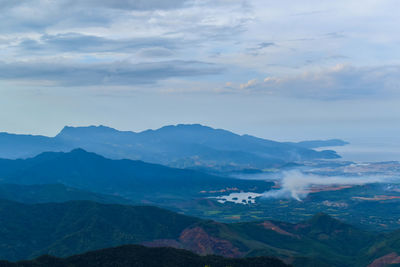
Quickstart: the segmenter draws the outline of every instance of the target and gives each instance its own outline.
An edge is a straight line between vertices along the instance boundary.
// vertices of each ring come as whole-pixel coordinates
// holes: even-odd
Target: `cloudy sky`
[[[294,140],[316,138],[394,138],[400,135],[400,19],[397,0],[280,0],[112,0],[0,0],[0,131],[54,135],[65,125],[103,124],[125,130],[141,130],[179,123],[198,123],[279,140]]]

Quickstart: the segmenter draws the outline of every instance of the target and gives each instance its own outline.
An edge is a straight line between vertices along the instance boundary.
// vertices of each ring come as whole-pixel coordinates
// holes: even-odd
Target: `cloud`
[[[251,79],[253,80],[249,80],[247,83],[241,84],[240,85],[240,89],[247,89],[256,87],[258,84],[258,83],[257,79]]]
[[[149,58],[158,57],[156,58],[165,57],[169,57],[173,55],[174,54],[173,50],[162,47],[155,47],[151,48],[145,48],[141,49],[138,53],[139,56]]]
[[[0,10],[7,9],[18,5],[23,3],[24,1],[5,0],[0,0]]]
[[[64,5],[95,7],[96,8],[100,7],[129,10],[153,10],[162,9],[162,10],[182,7],[189,0],[167,0],[169,1],[161,0],[114,0],[110,1],[106,0],[87,0],[83,1],[77,0],[62,0]]]
[[[75,0],[59,0],[54,3],[50,3],[49,1],[37,0],[28,1],[24,0],[15,1],[11,0],[1,0],[0,5],[1,9],[5,9],[9,8],[37,6],[49,7],[55,4],[61,8],[75,8],[79,7],[84,8],[109,8],[113,9],[134,10],[161,10],[177,8],[182,7],[189,0],[167,0],[169,1],[161,0],[115,0],[111,1],[103,0],[87,0],[83,1]]]
[[[168,49],[175,49],[178,43],[177,39],[157,37],[147,38],[112,39],[98,36],[80,34],[76,33],[63,33],[65,34],[49,35],[43,35],[38,40],[32,39],[23,39],[16,47],[21,50],[24,50],[31,53],[38,52],[47,54],[51,52],[63,52],[86,53],[109,52],[127,53],[136,52],[142,48],[150,48],[152,47]]]
[[[266,77],[263,82],[257,83],[256,80],[252,80],[240,86],[240,89],[247,89],[254,92],[298,98],[306,98],[328,100],[355,99],[377,97],[384,97],[396,95],[400,94],[400,66],[357,67],[353,67],[348,65],[337,65],[337,66],[319,71],[310,71],[297,75],[282,77]]]
[[[0,0],[0,53],[2,61],[7,62],[8,67],[19,66],[24,62],[48,62],[50,58],[66,58],[79,62],[77,69],[87,68],[86,62],[124,62],[128,60],[135,63],[172,59],[183,62],[213,62],[212,66],[224,66],[228,71],[223,72],[224,77],[213,78],[211,82],[220,82],[216,87],[222,87],[225,80],[233,83],[219,91],[259,93],[294,98],[310,98],[328,100],[383,96],[396,94],[398,72],[392,67],[353,67],[347,65],[334,69],[329,66],[343,62],[361,66],[371,66],[379,64],[399,64],[393,56],[399,50],[394,44],[398,43],[397,27],[388,27],[397,21],[395,14],[386,15],[388,10],[395,10],[390,3],[365,3],[362,9],[343,8],[348,5],[352,7],[360,5],[355,1],[341,1],[322,3],[315,0],[309,5],[287,1],[273,3],[257,0],[241,0],[237,1],[223,0],[136,0],[94,1],[62,0],[58,1],[38,0]],[[338,20],[336,10],[343,10]],[[382,20],[374,20],[375,16],[384,16]],[[296,39],[308,40],[301,42],[289,41]],[[69,62],[57,65],[72,66]],[[55,80],[53,75],[49,80]],[[383,72],[388,74],[379,76]]]
[[[261,42],[255,47],[250,48],[246,49],[250,52],[251,55],[256,56],[260,54],[264,49],[270,47],[275,46],[277,45],[273,42]]]
[[[296,170],[296,171],[285,172],[280,182],[281,184],[281,189],[268,191],[263,194],[263,198],[275,198],[279,199],[284,198],[284,199],[291,198],[300,201],[306,197],[311,191],[312,186],[346,185],[361,185],[365,184],[374,183],[389,182],[395,180],[391,177],[353,177],[331,176],[322,176],[306,174]]]
[[[59,27],[64,28],[74,26],[86,27],[95,26],[103,26],[110,25],[121,19],[132,17],[131,11],[138,12],[167,11],[184,7],[188,0],[115,0],[111,1],[101,0],[86,0],[82,1],[76,0],[60,0],[56,1],[36,0],[29,1],[25,0],[17,1],[1,0],[0,5],[0,19],[3,23],[0,27],[0,32],[7,32],[7,33],[31,31],[45,31],[50,28]]]
[[[98,63],[94,64],[68,63],[63,61],[59,62],[26,62],[8,63],[0,62],[0,80],[37,81],[42,81],[49,82],[53,85],[66,86],[116,85],[154,84],[162,80],[176,77],[185,78],[199,76],[213,75],[221,73],[224,70],[213,64],[203,62],[191,61],[169,61],[145,63],[139,63],[135,64],[128,62]]]
[[[262,49],[268,47],[273,46],[276,44],[272,42],[263,42],[258,45],[258,49]]]
[[[110,25],[114,19],[112,10],[95,8],[91,9],[83,6],[73,6],[67,5],[62,1],[54,1],[35,0],[31,1],[14,1],[19,4],[5,6],[0,12],[0,19],[2,23],[0,27],[0,33],[14,34],[17,33],[30,32],[43,33],[50,28],[57,27],[65,28],[74,26],[87,27]]]

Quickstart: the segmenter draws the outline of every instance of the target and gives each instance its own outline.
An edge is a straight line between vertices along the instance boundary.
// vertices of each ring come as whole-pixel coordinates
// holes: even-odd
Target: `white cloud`
[[[255,87],[258,83],[257,79],[251,79],[253,80],[249,80],[247,83],[241,84],[240,85],[240,89],[246,89],[250,88]]]
[[[296,75],[277,77],[266,77],[262,83],[257,83],[257,80],[251,80],[244,84],[240,85],[240,89],[250,89],[256,93],[265,93],[289,97],[329,100],[373,98],[383,98],[396,96],[400,96],[400,66],[357,67],[353,67],[349,65],[335,65],[337,66],[316,71],[309,71]]]
[[[311,191],[311,186],[347,185],[361,185],[365,184],[374,183],[389,182],[395,179],[391,177],[355,177],[333,176],[321,176],[315,175],[305,174],[299,171],[291,171],[283,174],[283,177],[280,182],[282,188],[278,190],[273,190],[265,192],[263,195],[264,198],[291,198],[295,199],[299,201],[307,196]]]

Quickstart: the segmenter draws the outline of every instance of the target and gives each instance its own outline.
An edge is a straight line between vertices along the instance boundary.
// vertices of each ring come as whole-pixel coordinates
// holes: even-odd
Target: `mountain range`
[[[310,147],[304,143],[287,143],[268,140],[248,135],[239,135],[226,130],[215,129],[197,124],[186,125],[180,124],[175,126],[166,126],[156,130],[147,130],[142,132],[120,131],[104,126],[74,127],[64,127],[61,132],[54,137],[23,135],[0,133],[0,157],[14,159],[32,157],[44,152],[53,151],[66,152],[76,148],[81,148],[114,159],[132,159],[182,168],[190,168],[203,167],[221,170],[233,170],[249,168],[268,168],[272,166],[280,166],[289,162],[307,160],[340,158],[333,150],[317,151],[310,149],[317,147],[316,143]],[[318,144],[324,146],[324,140]]]
[[[0,184],[0,199],[5,199],[28,204],[55,202],[64,202],[76,200],[84,200],[93,201],[101,203],[108,203],[129,204],[133,202],[124,198],[112,195],[101,194],[66,186],[62,184],[35,184],[31,185],[9,184]]]
[[[29,205],[0,199],[0,258],[11,261],[34,258],[46,254],[61,257],[66,257],[88,251],[128,244],[141,244],[150,247],[171,247],[189,250],[201,255],[213,254],[236,258],[262,256],[274,256],[296,266],[386,266],[390,263],[396,263],[400,257],[399,232],[394,232],[389,234],[364,231],[337,220],[325,214],[318,214],[308,220],[297,223],[289,223],[274,221],[260,221],[228,224],[186,216],[151,206],[133,206],[97,203],[88,201],[77,201],[61,203],[49,203]]]
[[[76,255],[65,258],[57,258],[53,256],[42,256],[30,261],[21,261],[14,263],[4,261],[0,261],[0,266],[5,267],[46,267],[50,266],[55,267],[108,267],[112,266],[125,267],[187,267],[185,266],[198,267],[210,266],[217,267],[288,267],[290,266],[277,259],[268,257],[240,258],[225,258],[218,256],[200,256],[191,252],[180,249],[170,248],[165,247],[159,248],[149,248],[137,245],[127,245],[118,247],[88,252],[80,255]]]
[[[240,190],[250,190],[262,192],[270,188],[272,183],[261,181],[252,181],[216,176],[192,170],[173,168],[136,160],[114,160],[80,149],[76,149],[68,153],[60,152],[46,152],[32,158],[15,160],[7,159],[0,159],[0,182],[8,184],[30,185],[47,184],[62,184],[71,187],[92,192],[117,196],[139,201],[156,199],[181,198],[186,201],[192,197],[205,196],[202,192],[217,191],[229,189]]]

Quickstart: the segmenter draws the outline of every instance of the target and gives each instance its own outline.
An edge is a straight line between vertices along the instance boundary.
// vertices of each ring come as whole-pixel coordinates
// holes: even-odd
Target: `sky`
[[[400,143],[400,32],[398,10],[398,1],[392,0],[283,0],[279,1],[261,0],[117,0],[110,1],[100,0],[0,0],[0,131],[49,135],[53,136],[66,125],[106,125],[120,129],[137,131],[180,123],[197,123],[277,140],[291,140],[341,138],[352,141],[381,140]]]

